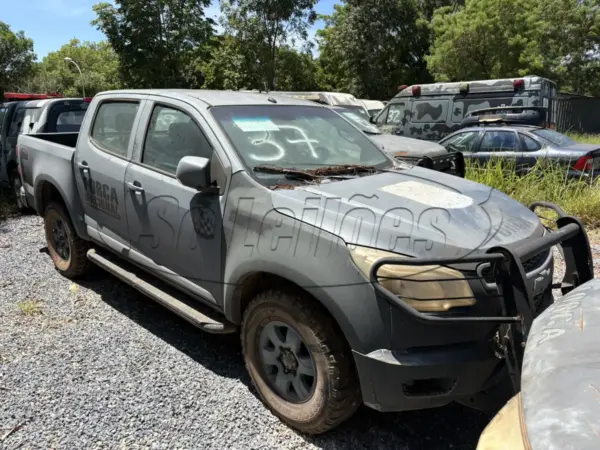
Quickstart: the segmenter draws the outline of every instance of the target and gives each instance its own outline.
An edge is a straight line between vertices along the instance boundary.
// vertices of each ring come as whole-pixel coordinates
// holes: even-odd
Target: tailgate
[[[551,450],[576,449],[600,449],[600,279],[594,279],[573,290],[548,308],[533,322],[526,345],[521,382],[522,392],[506,405],[488,426],[480,438],[477,450],[498,450],[506,448],[523,448]],[[511,433],[508,429],[516,429],[520,433]],[[506,442],[508,436],[515,441]]]

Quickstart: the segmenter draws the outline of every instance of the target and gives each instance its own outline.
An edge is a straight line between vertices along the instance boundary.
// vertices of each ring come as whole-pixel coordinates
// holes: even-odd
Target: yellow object
[[[480,437],[476,450],[531,450],[528,440],[523,417],[521,394],[519,393],[512,398],[497,414],[493,419],[486,427]]]
[[[423,312],[444,312],[456,307],[466,307],[474,305],[476,301],[468,282],[460,272],[443,266],[384,265],[379,268],[377,276],[381,285],[394,294],[399,296],[402,300],[417,310]],[[359,246],[349,246],[350,253],[354,262],[367,278],[374,263],[382,258],[391,257],[409,258],[405,255]]]

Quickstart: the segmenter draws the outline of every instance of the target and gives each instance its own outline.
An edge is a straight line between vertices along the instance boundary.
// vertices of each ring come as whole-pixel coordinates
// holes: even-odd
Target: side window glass
[[[389,109],[389,107],[388,107],[384,109],[383,109],[377,117],[375,123],[380,126],[385,124],[388,115]]]
[[[16,137],[21,132],[21,128],[23,120],[25,116],[25,109],[20,107],[16,112],[11,123],[8,133],[8,137]]]
[[[403,103],[390,104],[388,116],[386,122],[388,124],[397,125],[401,125],[404,118],[405,104]]]
[[[6,112],[6,107],[0,107],[0,133],[1,133],[3,128],[3,124]]]
[[[521,138],[523,147],[525,151],[535,151],[540,149],[541,147],[538,142],[531,138],[525,135],[521,134],[520,136]]]
[[[484,136],[480,149],[481,152],[486,152],[519,151],[519,142],[518,144],[516,133],[508,131],[487,131]]]
[[[443,143],[443,146],[450,151],[470,152],[474,152],[474,146],[476,142],[480,132],[466,132],[457,135],[449,139]]]
[[[92,129],[91,137],[95,144],[107,151],[123,157],[127,157],[129,144],[132,132],[134,122],[139,106],[137,102],[105,102],[100,105],[97,112]]]
[[[179,161],[186,156],[196,156],[211,159],[213,151],[211,145],[201,130],[191,117],[185,113],[175,109],[162,106],[156,106],[153,111],[146,137],[142,157],[142,163],[171,174],[175,174]]]

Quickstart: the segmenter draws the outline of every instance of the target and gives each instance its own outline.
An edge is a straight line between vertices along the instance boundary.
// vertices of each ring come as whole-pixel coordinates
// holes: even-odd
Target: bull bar
[[[522,262],[557,245],[562,247],[566,269],[562,282],[551,287],[561,289],[563,295],[580,285],[594,278],[593,262],[590,245],[584,226],[577,218],[569,216],[558,206],[547,202],[537,202],[530,205],[532,212],[538,207],[552,209],[558,216],[556,223],[558,229],[528,242],[516,249],[500,246],[492,247],[483,254],[471,255],[460,258],[415,258],[387,257],[377,260],[371,268],[369,276],[371,283],[376,291],[394,305],[402,309],[417,321],[434,326],[451,323],[487,323],[500,325],[504,339],[504,358],[515,391],[519,392],[522,366],[526,340],[534,318],[535,312],[532,289],[527,286],[526,275]],[[426,313],[420,312],[381,285],[376,272],[385,265],[426,266],[437,265],[442,266],[466,263],[492,263],[494,277],[498,290],[502,311],[500,316],[450,315]],[[419,280],[386,276],[385,279],[406,280],[413,282],[456,281],[456,279]],[[466,279],[483,280],[481,273]],[[442,299],[420,299],[424,300],[444,300]]]

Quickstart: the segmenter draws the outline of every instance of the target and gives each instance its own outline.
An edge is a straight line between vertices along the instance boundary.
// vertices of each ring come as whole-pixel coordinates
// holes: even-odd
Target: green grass
[[[484,166],[478,166],[471,162],[467,162],[467,178],[500,190],[523,204],[528,205],[536,201],[545,201],[555,203],[561,207],[569,214],[580,218],[588,228],[595,228],[600,227],[600,180],[593,183],[585,179],[567,180],[565,176],[565,170],[555,165],[547,163],[543,165],[539,164],[531,171],[523,175],[517,175],[512,164],[499,159],[488,161]],[[544,217],[554,218],[556,216],[548,212],[540,210]]]
[[[592,134],[572,133],[564,133],[572,139],[579,143],[598,144],[600,144],[600,134]]]
[[[22,314],[26,316],[33,316],[37,315],[42,314],[42,310],[41,306],[39,302],[34,300],[25,300],[17,303],[17,305]]]

